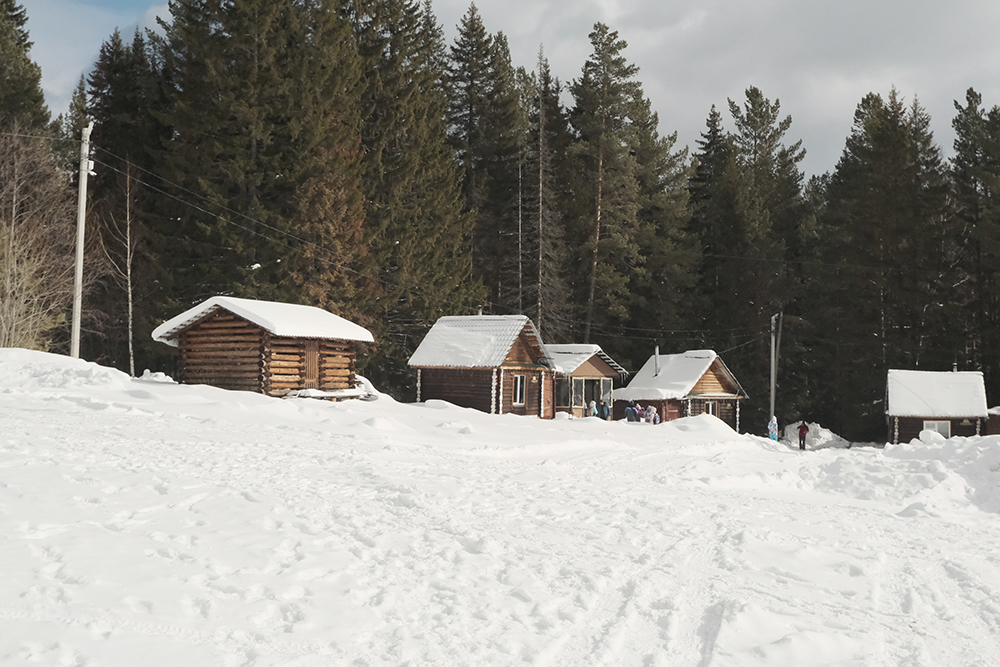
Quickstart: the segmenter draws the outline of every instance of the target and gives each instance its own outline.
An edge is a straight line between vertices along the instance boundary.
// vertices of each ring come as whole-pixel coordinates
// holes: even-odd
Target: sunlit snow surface
[[[885,448],[853,447],[813,425],[813,450],[736,434],[714,418],[702,417],[660,425],[490,416],[438,403],[284,401],[203,387],[178,386],[153,375],[139,381],[79,360],[16,350],[0,350],[0,664],[189,666],[562,665],[789,665],[998,665],[1000,655],[1000,438],[959,438]]]

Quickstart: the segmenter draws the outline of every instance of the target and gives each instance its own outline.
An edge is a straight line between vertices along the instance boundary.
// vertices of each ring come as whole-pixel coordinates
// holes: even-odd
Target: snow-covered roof
[[[620,375],[626,375],[627,371],[602,350],[600,346],[595,344],[547,344],[545,348],[554,371],[565,374],[571,374],[595,355],[601,359]]]
[[[988,411],[983,375],[978,371],[923,371],[890,369],[887,376],[886,415],[896,417],[943,417],[948,418],[971,417],[987,417]]]
[[[480,316],[445,316],[437,320],[408,361],[410,367],[493,368],[502,364],[520,334],[527,325],[544,355],[545,349],[531,320],[524,315],[510,315]]]
[[[681,354],[663,355],[653,355],[635,375],[627,387],[616,391],[615,398],[625,400],[664,400],[685,398],[718,358],[725,374],[739,387],[738,383],[713,350],[691,350]]]
[[[152,332],[152,339],[177,347],[179,333],[200,319],[219,309],[224,309],[261,327],[276,336],[305,338],[331,339],[364,342],[374,342],[372,334],[364,328],[339,316],[319,308],[311,306],[220,296],[215,296],[163,323]]]

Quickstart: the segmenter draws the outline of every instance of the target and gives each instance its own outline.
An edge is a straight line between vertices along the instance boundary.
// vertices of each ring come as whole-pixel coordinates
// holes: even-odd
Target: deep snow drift
[[[713,417],[701,417],[660,425],[490,416],[440,403],[286,401],[204,387],[178,386],[157,375],[135,380],[86,362],[20,350],[0,350],[0,665],[175,666],[483,665],[983,665],[1000,665],[1000,437],[959,438],[885,448],[842,448],[832,435],[812,450],[735,433]]]

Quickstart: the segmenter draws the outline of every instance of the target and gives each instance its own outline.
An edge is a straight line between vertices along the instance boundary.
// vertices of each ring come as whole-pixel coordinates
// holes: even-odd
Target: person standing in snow
[[[599,418],[605,421],[609,421],[611,418],[611,414],[610,407],[602,397],[598,403],[597,409],[597,413]]]
[[[800,450],[805,450],[806,435],[810,430],[808,426],[803,420],[798,428],[799,440],[799,446]]]
[[[768,424],[768,430],[769,438],[776,441],[778,440],[778,427],[776,417],[772,415]]]
[[[646,423],[655,424],[660,424],[660,418],[654,406],[650,405],[645,409],[643,417]]]
[[[598,410],[596,401],[590,400],[588,408],[586,412],[586,416],[590,417],[591,416],[599,416]]]

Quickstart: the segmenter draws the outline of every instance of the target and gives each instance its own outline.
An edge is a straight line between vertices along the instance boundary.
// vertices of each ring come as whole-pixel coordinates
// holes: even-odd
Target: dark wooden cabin
[[[554,417],[553,373],[547,364],[544,347],[532,322],[525,316],[480,316],[443,316],[432,327],[409,360],[409,364],[417,373],[417,402],[437,399],[492,414],[507,414],[531,415],[547,418]]]
[[[609,406],[613,405],[614,382],[617,378],[624,380],[629,373],[596,344],[550,344],[545,346],[551,366],[555,373],[555,411],[571,414],[576,417],[584,417],[591,401],[598,401],[603,398]]]
[[[887,375],[886,398],[887,441],[896,444],[913,440],[924,430],[936,431],[945,437],[982,435],[987,432],[989,414],[983,375],[978,371],[923,371],[890,369]]]
[[[152,335],[155,340],[179,348],[177,381],[187,384],[205,384],[227,389],[252,391],[272,396],[284,396],[293,391],[311,389],[332,393],[331,398],[351,392],[355,385],[356,344],[374,342],[370,332],[356,324],[324,310],[309,306],[226,297],[214,297],[158,326]]]
[[[644,407],[654,406],[663,422],[683,417],[711,414],[722,420],[738,431],[740,420],[740,402],[748,396],[735,377],[718,355],[713,350],[694,350],[678,354],[666,355],[654,354],[634,376],[627,387],[616,391],[613,412],[614,419],[621,419],[628,404],[633,401]]]

